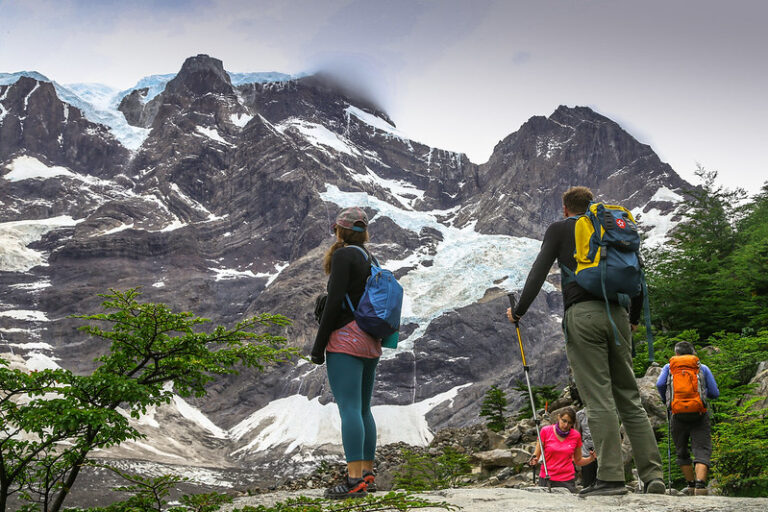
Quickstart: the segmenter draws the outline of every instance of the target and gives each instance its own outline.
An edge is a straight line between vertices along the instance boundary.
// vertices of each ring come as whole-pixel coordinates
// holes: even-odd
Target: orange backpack
[[[700,365],[699,358],[693,355],[672,356],[669,361],[670,374],[669,379],[669,391],[670,409],[673,414],[695,413],[704,414],[707,410],[704,398],[705,394],[704,383],[700,377]]]

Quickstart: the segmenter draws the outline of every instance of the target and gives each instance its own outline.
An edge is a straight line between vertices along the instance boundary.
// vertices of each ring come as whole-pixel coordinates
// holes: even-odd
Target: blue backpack
[[[575,217],[577,220],[574,228],[576,271],[572,271],[565,266],[561,266],[561,270],[564,274],[563,283],[573,280],[590,293],[605,300],[607,314],[613,330],[615,340],[619,345],[619,336],[616,326],[610,313],[609,302],[615,302],[629,309],[631,298],[644,294],[643,306],[646,324],[646,332],[650,362],[654,359],[653,345],[647,289],[640,252],[641,237],[635,220],[630,211],[620,205],[611,205],[600,202],[591,202],[585,214]]]
[[[358,326],[364,331],[376,338],[381,338],[383,347],[396,348],[397,344],[403,297],[403,289],[394,276],[391,271],[381,268],[377,260],[372,256],[371,273],[367,280],[364,290],[356,310],[353,306],[348,293],[346,297],[347,303],[353,313]],[[370,256],[362,247],[351,245],[363,253],[367,262]]]

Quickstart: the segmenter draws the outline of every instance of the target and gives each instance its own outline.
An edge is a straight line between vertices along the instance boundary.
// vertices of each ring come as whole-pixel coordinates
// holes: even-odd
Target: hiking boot
[[[578,495],[581,497],[596,496],[613,496],[624,495],[628,493],[626,486],[624,481],[604,481],[597,479],[594,484],[580,491]]]
[[[330,499],[361,498],[367,496],[367,486],[365,481],[361,478],[356,479],[346,478],[335,487],[329,488],[325,491],[324,497]]]
[[[363,479],[367,485],[367,492],[372,493],[377,491],[375,480],[375,476],[373,472],[367,471],[363,471]]]
[[[696,480],[695,484],[694,493],[695,496],[704,496],[708,495],[708,491],[706,482],[702,480]]]
[[[687,496],[693,496],[695,493],[695,482],[693,481],[687,481],[687,487],[683,489],[682,488],[682,493]]]
[[[654,479],[645,485],[645,490],[643,491],[647,494],[665,494],[666,490],[666,486],[661,479]]]

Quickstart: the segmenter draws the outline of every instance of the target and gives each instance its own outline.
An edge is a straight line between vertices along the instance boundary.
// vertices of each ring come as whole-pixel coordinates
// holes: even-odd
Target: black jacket
[[[352,304],[356,308],[363,293],[367,279],[370,275],[370,263],[359,249],[350,246],[346,246],[334,251],[331,260],[331,272],[327,285],[328,297],[311,353],[312,361],[320,365],[325,360],[324,353],[331,333],[352,321],[355,317],[346,302],[346,294],[349,294]]]

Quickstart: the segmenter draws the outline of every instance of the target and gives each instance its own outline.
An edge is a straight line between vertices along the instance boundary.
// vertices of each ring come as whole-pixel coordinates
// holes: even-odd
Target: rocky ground
[[[442,501],[460,507],[463,511],[492,512],[506,512],[510,511],[525,512],[577,512],[581,511],[598,512],[730,512],[736,510],[740,512],[765,512],[768,508],[768,498],[729,498],[717,496],[700,496],[696,497],[661,495],[648,495],[632,493],[619,497],[602,497],[582,498],[565,492],[548,492],[542,488],[519,489],[497,488],[462,488],[422,493],[417,496],[438,502]],[[222,510],[229,511],[237,507],[262,505],[267,506],[302,495],[313,497],[322,497],[322,490],[313,489],[301,492],[292,492],[282,491],[256,496],[237,498],[233,504]],[[434,508],[420,510],[439,510]]]

